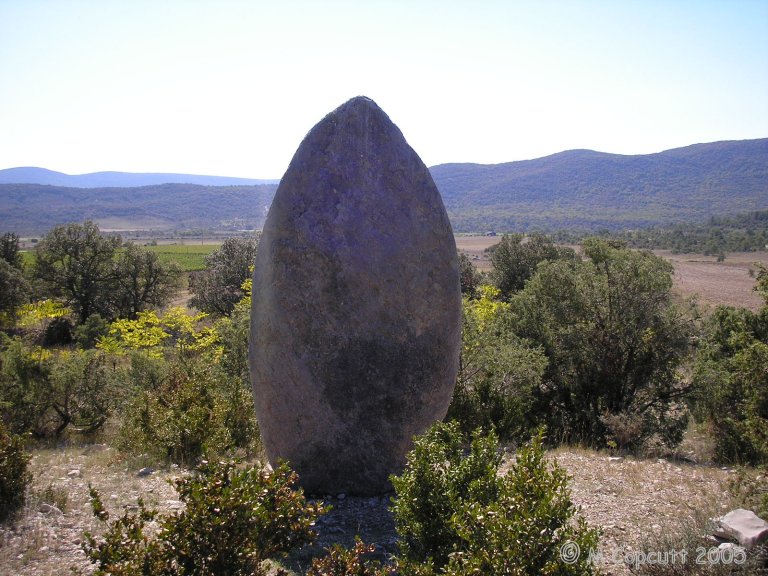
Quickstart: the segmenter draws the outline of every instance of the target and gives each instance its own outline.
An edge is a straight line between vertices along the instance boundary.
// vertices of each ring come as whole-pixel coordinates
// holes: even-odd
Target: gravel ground
[[[120,514],[125,506],[135,505],[138,496],[162,510],[178,509],[181,505],[172,486],[167,482],[183,473],[179,468],[169,468],[139,476],[141,462],[124,460],[112,449],[103,444],[87,447],[71,447],[64,449],[35,451],[31,464],[34,477],[32,493],[26,508],[14,524],[0,527],[0,574],[42,576],[66,574],[75,569],[87,574],[93,570],[80,547],[84,530],[99,532],[100,523],[91,516],[88,496],[88,483],[98,489],[107,508],[113,516]],[[724,513],[731,502],[725,487],[728,471],[707,466],[677,463],[660,459],[611,458],[607,455],[580,449],[562,448],[549,453],[549,457],[567,469],[570,475],[573,500],[589,523],[603,529],[602,547],[607,553],[632,551],[648,535],[672,529],[677,523],[702,511]],[[334,510],[318,522],[319,539],[316,544],[292,555],[283,565],[297,572],[306,567],[312,557],[334,542],[352,546],[355,534],[360,534],[365,542],[376,544],[380,559],[396,551],[396,537],[389,509],[389,495],[373,499],[335,496],[324,499]],[[55,494],[66,494],[66,502],[61,512],[42,505],[39,494],[51,485]],[[630,573],[623,564],[606,561],[602,568],[604,574],[623,576]]]

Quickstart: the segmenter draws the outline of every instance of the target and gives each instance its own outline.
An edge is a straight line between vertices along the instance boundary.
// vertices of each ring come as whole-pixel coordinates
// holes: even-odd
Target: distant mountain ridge
[[[0,169],[0,184],[38,184],[78,188],[113,188],[136,187],[174,183],[193,184],[207,186],[233,186],[271,184],[276,184],[280,180],[260,179],[167,173],[137,173],[108,171],[76,175],[71,175],[42,168],[32,167],[17,167],[19,168]]]
[[[538,159],[492,165],[464,164],[443,164],[430,169],[454,225],[459,230],[519,230],[564,228],[627,228],[674,222],[700,221],[712,215],[732,214],[768,208],[768,138],[755,140],[729,141],[694,145],[653,154],[627,156],[584,150],[571,150]]]
[[[565,228],[587,230],[637,228],[676,222],[701,222],[711,216],[721,216],[768,209],[768,138],[698,144],[653,154],[628,156],[576,149],[537,159],[492,165],[468,164],[444,164],[430,168],[456,232],[555,230]],[[245,228],[261,227],[277,184],[213,186],[190,183],[170,183],[131,187],[78,187],[39,183],[0,183],[0,232],[7,231],[39,234],[57,224],[94,219],[104,228],[128,229]],[[9,170],[0,170],[0,182],[6,177]],[[51,172],[34,168],[38,176]]]

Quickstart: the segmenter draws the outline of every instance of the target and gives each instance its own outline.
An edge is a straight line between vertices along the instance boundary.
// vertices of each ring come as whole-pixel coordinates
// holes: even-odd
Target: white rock
[[[748,549],[764,542],[768,539],[768,523],[749,510],[741,509],[735,509],[717,520],[717,528],[714,534],[717,536],[736,539],[740,545]]]

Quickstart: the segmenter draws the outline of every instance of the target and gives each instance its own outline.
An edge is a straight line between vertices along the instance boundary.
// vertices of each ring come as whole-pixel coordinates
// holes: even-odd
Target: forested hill
[[[768,138],[755,140],[731,141],[692,145],[655,154],[627,156],[583,150],[572,150],[539,159],[493,165],[463,164],[447,164],[435,166],[430,169],[442,195],[455,229],[459,231],[551,229],[564,228],[630,228],[664,223],[702,221],[710,216],[751,211],[768,208]]]
[[[15,231],[22,234],[36,234],[44,232],[58,224],[83,221],[89,219],[96,221],[102,229],[191,229],[196,228],[249,229],[261,226],[276,189],[274,184],[216,187],[187,184],[169,184],[131,188],[70,188],[33,184],[0,184],[0,231]]]
[[[649,155],[626,156],[583,150],[567,151],[540,159],[493,165],[445,164],[430,168],[456,232],[511,231],[606,228],[616,230],[679,222],[704,222],[710,217],[768,209],[768,138],[764,139],[700,144]],[[0,184],[0,231],[13,231],[23,234],[42,233],[56,224],[94,219],[103,229],[162,228],[248,228],[261,226],[277,185],[206,186],[191,184],[168,184],[126,188],[81,188],[34,184]]]

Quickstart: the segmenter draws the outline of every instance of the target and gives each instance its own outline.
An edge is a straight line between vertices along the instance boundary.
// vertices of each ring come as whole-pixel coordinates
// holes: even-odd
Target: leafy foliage
[[[20,271],[23,271],[23,258],[20,251],[20,240],[17,234],[10,232],[5,232],[0,238],[0,260],[4,260],[10,266]]]
[[[586,441],[597,445],[616,444],[623,448],[635,448],[650,440],[673,446],[680,441],[686,420],[686,412],[681,401],[690,388],[678,375],[677,370],[690,347],[693,328],[691,318],[671,302],[671,264],[649,253],[632,251],[604,240],[593,239],[583,242],[587,261],[550,261],[539,265],[536,273],[510,303],[514,333],[541,346],[549,361],[544,378],[546,384],[538,392],[539,414],[547,418],[552,431],[561,437]],[[636,434],[627,434],[621,429],[626,423]]]
[[[470,257],[465,252],[459,252],[459,260],[460,280],[461,290],[462,294],[469,297],[473,297],[479,288],[482,281],[482,276],[474,265]]]
[[[709,320],[707,334],[698,354],[693,379],[696,389],[696,416],[707,420],[712,424],[717,456],[722,461],[755,464],[768,464],[768,368],[768,293],[766,287],[768,275],[763,267],[759,272],[756,290],[765,297],[766,305],[757,314],[745,309],[719,307]]]
[[[491,261],[493,265],[492,279],[504,298],[508,298],[523,288],[528,279],[532,277],[539,263],[549,260],[576,260],[576,254],[572,249],[555,246],[550,238],[542,234],[535,233],[527,236],[520,234],[504,235],[499,243],[491,247]]]
[[[681,223],[615,232],[611,232],[607,237],[624,241],[631,247],[643,249],[667,249],[675,253],[695,253],[724,256],[728,252],[748,252],[765,250],[768,245],[768,210],[757,210],[730,216],[711,216],[705,223]],[[573,235],[570,240],[575,241]]]
[[[2,420],[0,420],[0,521],[3,521],[21,507],[25,501],[26,490],[32,479],[31,474],[26,470],[30,457],[24,449],[23,439],[8,430]]]
[[[337,544],[331,547],[326,556],[314,559],[310,568],[306,573],[306,576],[383,576],[394,574],[394,569],[381,566],[380,562],[375,561],[365,558],[365,555],[375,551],[374,545],[366,545],[357,537],[353,550],[346,549]]]
[[[565,471],[556,465],[549,466],[544,459],[541,433],[520,451],[516,461],[505,476],[497,473],[501,462],[496,437],[475,432],[466,457],[461,434],[456,423],[438,423],[416,441],[403,474],[392,479],[396,492],[393,511],[401,545],[401,574],[505,574],[526,575],[555,574],[591,574],[595,572],[585,555],[570,565],[560,557],[561,546],[571,540],[585,552],[596,547],[599,534],[582,520],[573,522],[576,510],[570,499]]]
[[[190,304],[200,310],[212,314],[220,316],[228,316],[233,311],[235,304],[244,297],[243,283],[249,278],[258,247],[259,236],[245,238],[230,238],[224,241],[220,248],[206,257],[206,269],[192,277],[190,285],[190,290],[193,294]]]
[[[119,395],[117,383],[121,377],[121,371],[103,353],[95,350],[85,351],[50,351],[41,347],[27,345],[19,339],[13,339],[6,343],[0,355],[0,395],[3,399],[2,414],[4,420],[17,434],[30,432],[37,437],[58,437],[71,427],[82,432],[94,432],[103,425],[117,404]]]
[[[208,356],[173,360],[167,363],[159,381],[152,381],[151,387],[139,388],[125,406],[119,436],[119,444],[124,449],[135,453],[148,452],[164,460],[185,464],[193,464],[206,454],[224,453],[237,448],[251,450],[258,441],[258,431],[250,392],[239,379],[226,376]]]
[[[8,324],[12,325],[15,324],[18,310],[28,299],[31,292],[31,288],[20,269],[13,266],[3,259],[0,259],[0,326]]]
[[[139,501],[139,511],[135,514],[127,512],[120,518],[109,524],[103,538],[99,540],[88,533],[84,548],[90,560],[97,565],[96,575],[138,574],[219,576],[224,575],[263,575],[262,561],[312,541],[316,534],[311,530],[318,515],[326,511],[322,504],[307,503],[301,490],[295,487],[297,476],[283,463],[270,473],[252,468],[238,469],[234,462],[202,463],[196,475],[176,480],[175,486],[185,507],[177,513],[162,516]],[[97,492],[91,488],[92,506],[96,517],[106,522],[109,518]],[[148,529],[150,521],[159,525],[155,534]]]
[[[102,236],[97,225],[89,220],[82,224],[72,224],[56,226],[36,245],[35,275],[43,284],[46,293],[62,299],[75,310],[79,323],[83,323],[90,315],[96,313],[110,319],[119,316],[133,317],[148,306],[161,306],[169,300],[178,286],[180,271],[177,267],[161,263],[155,254],[131,245],[124,245],[120,237],[114,236],[108,237]]]
[[[219,338],[216,329],[203,325],[201,321],[208,316],[204,313],[190,315],[182,307],[172,307],[159,317],[155,311],[140,312],[135,320],[125,319],[116,320],[111,324],[108,336],[100,338],[96,347],[111,352],[124,352],[128,350],[142,350],[155,357],[161,356],[167,348],[175,349],[179,354],[192,353],[209,350],[217,354],[221,353],[218,343]]]
[[[541,350],[518,338],[511,331],[508,315],[510,305],[499,300],[500,292],[497,288],[485,285],[479,288],[480,297],[476,299],[465,298],[463,304],[462,347],[459,372],[453,397],[448,413],[448,418],[459,422],[464,433],[468,433],[479,426],[488,429],[492,428],[505,439],[521,439],[528,436],[533,427],[535,393],[541,384],[547,361]]]
[[[114,277],[112,289],[111,308],[115,316],[123,318],[136,318],[139,313],[151,307],[161,307],[170,301],[179,288],[182,269],[175,263],[162,263],[157,254],[128,243],[118,252],[113,263]]]

